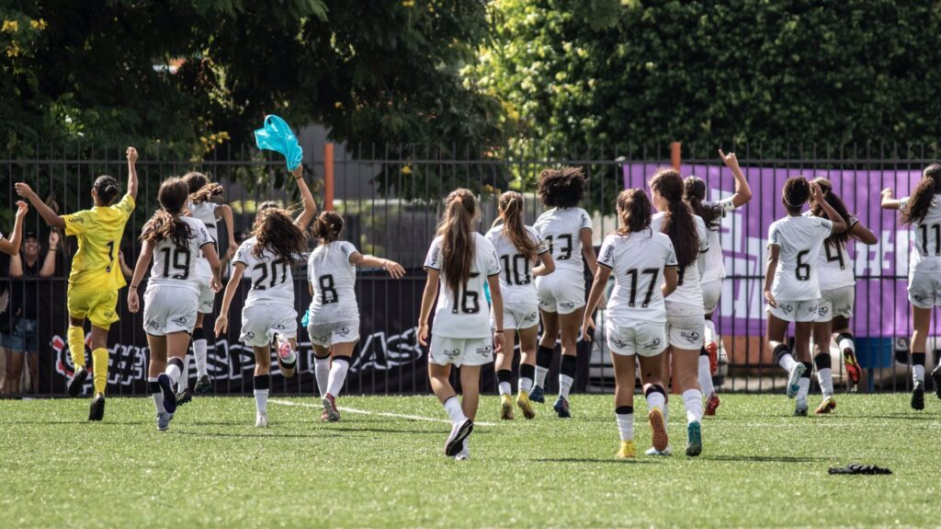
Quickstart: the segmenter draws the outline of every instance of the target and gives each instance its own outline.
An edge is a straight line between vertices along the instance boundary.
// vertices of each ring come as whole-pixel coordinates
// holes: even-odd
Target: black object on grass
[[[851,463],[845,467],[835,467],[829,468],[828,473],[832,475],[841,474],[851,474],[874,475],[885,475],[892,474],[891,470],[873,465],[860,465],[855,463]]]

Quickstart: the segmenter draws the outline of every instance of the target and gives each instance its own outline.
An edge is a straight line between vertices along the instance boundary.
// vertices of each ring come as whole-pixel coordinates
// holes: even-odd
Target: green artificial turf
[[[179,410],[169,432],[157,432],[150,398],[109,399],[104,423],[86,423],[88,399],[0,401],[0,527],[198,528],[203,527],[508,527],[515,528],[678,526],[686,527],[937,526],[941,521],[941,402],[929,393],[926,412],[910,411],[907,395],[839,395],[835,415],[792,418],[793,402],[780,395],[726,395],[718,415],[704,420],[704,454],[697,459],[684,456],[685,422],[680,398],[671,399],[670,432],[675,455],[669,458],[644,457],[650,434],[644,413],[636,414],[635,430],[638,458],[624,462],[613,459],[619,442],[611,396],[572,396],[572,420],[556,419],[549,403],[539,406],[537,419],[498,423],[498,398],[484,397],[477,420],[495,424],[477,426],[471,438],[472,461],[459,463],[443,456],[443,444],[449,430],[447,423],[345,412],[340,423],[323,424],[314,398],[274,398],[269,407],[270,429],[255,429],[252,398],[200,398]],[[342,397],[340,408],[445,419],[444,411],[432,396],[409,397]],[[893,470],[892,476],[829,476],[826,469],[851,463],[876,464]],[[646,409],[642,395],[636,397],[636,410]]]

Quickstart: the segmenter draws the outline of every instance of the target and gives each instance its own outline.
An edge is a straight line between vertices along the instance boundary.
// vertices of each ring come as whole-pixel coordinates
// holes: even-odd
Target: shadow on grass
[[[359,432],[368,433],[389,433],[414,434],[421,434],[441,436],[441,435],[446,434],[447,430],[443,428],[441,431],[427,430],[398,429],[386,428],[376,428],[368,427],[364,428],[350,427],[337,427],[327,426],[328,430],[325,431],[333,431],[355,433]],[[485,433],[475,430],[474,435],[477,436]]]
[[[96,421],[90,421],[83,419],[77,419],[73,420],[61,420],[39,421],[11,421],[7,424],[26,425],[77,425],[88,424],[96,427],[119,426],[133,426],[146,424],[150,424],[151,421],[110,421],[106,419],[100,422]]]
[[[749,463],[760,462],[783,463],[807,463],[829,461],[829,458],[819,457],[805,457],[783,456],[751,456],[744,455],[740,456],[705,456],[698,458],[702,460],[734,462],[745,462]]]
[[[191,431],[169,430],[173,435],[182,435],[196,437],[244,438],[298,438],[302,439],[323,438],[331,438],[344,437],[347,439],[354,439],[336,434],[332,434],[328,432],[320,432],[305,434],[271,433],[233,433]]]
[[[650,460],[645,460],[631,459],[621,460],[610,458],[599,459],[587,458],[540,458],[531,460],[529,461],[544,463],[595,463],[618,464],[625,464],[629,465],[638,464],[657,464],[657,462]]]

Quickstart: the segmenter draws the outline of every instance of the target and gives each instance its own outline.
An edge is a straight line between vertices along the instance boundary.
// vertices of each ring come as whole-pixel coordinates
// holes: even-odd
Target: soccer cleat
[[[801,416],[806,417],[808,414],[808,405],[806,399],[802,398],[797,400],[794,413],[794,416]]]
[[[280,366],[286,369],[292,369],[296,367],[297,359],[295,352],[288,341],[279,336],[278,339],[278,358]]]
[[[721,403],[721,400],[718,395],[713,391],[709,396],[707,400],[705,411],[705,415],[710,416],[715,416],[717,409]]]
[[[626,441],[621,441],[619,449],[615,457],[618,459],[627,459],[634,458],[636,450],[633,440],[628,440]]]
[[[82,391],[83,386],[89,375],[88,371],[85,367],[81,367],[76,369],[71,380],[69,381],[68,388],[68,395],[71,397],[77,397]]]
[[[208,375],[203,375],[198,377],[193,389],[193,393],[198,394],[203,394],[208,393],[212,391],[212,381]]]
[[[569,404],[567,400],[563,396],[559,395],[553,406],[554,409],[558,415],[559,418],[570,418],[571,416],[569,409]]]
[[[853,351],[847,348],[843,350],[844,364],[848,379],[852,385],[856,385],[859,383],[861,376],[861,369],[856,359],[856,357]]]
[[[645,453],[646,456],[654,456],[667,457],[672,455],[672,449],[668,446],[662,451],[655,449],[657,448],[652,448],[648,449]]]
[[[705,349],[708,355],[710,366],[710,373],[714,376],[717,372],[718,368],[718,344],[715,342],[710,342],[705,345]]]
[[[464,448],[453,457],[457,461],[466,461],[470,460],[470,454],[468,448]]]
[[[173,392],[170,377],[165,373],[161,373],[157,378],[157,382],[164,397],[164,407],[167,413],[171,413],[172,414],[176,412],[177,402],[176,394]]]
[[[669,437],[666,429],[665,420],[662,412],[659,408],[655,408],[648,413],[648,420],[651,428],[652,446],[659,452],[664,452],[668,446],[669,442]]]
[[[931,376],[934,383],[936,394],[939,399],[941,399],[941,364],[932,371]]]
[[[507,394],[500,395],[501,403],[500,420],[514,420],[513,403],[511,396]]]
[[[103,394],[97,393],[94,397],[91,402],[88,421],[99,421],[103,420],[105,408],[105,398]]]
[[[188,403],[192,401],[193,392],[188,386],[181,391],[176,394],[176,400],[177,407],[181,406]]]
[[[797,362],[792,368],[789,373],[787,392],[787,397],[791,399],[795,398],[800,388],[798,381],[800,377],[805,373],[806,368],[803,363]]]
[[[536,414],[531,402],[529,394],[527,392],[520,390],[517,396],[516,401],[517,406],[522,410],[523,414],[526,419],[533,419]]]
[[[545,403],[544,392],[543,388],[540,386],[534,386],[532,390],[529,394],[529,400],[533,402],[541,403]]]
[[[172,414],[164,412],[158,412],[156,416],[157,420],[157,425],[158,431],[165,431],[168,429],[170,421],[172,420],[173,416]]]
[[[686,449],[686,455],[690,457],[695,457],[700,455],[702,451],[702,442],[701,423],[697,421],[694,421],[687,424],[688,443]]]
[[[322,402],[327,419],[328,422],[338,422],[340,419],[340,413],[336,406],[335,399],[331,394],[327,393],[322,397]]]
[[[262,412],[258,411],[256,415],[256,419],[255,426],[257,428],[268,428],[269,424],[268,416],[266,412]]]
[[[329,418],[329,416],[326,410],[322,410],[322,412],[320,418],[321,422],[328,422]]]
[[[445,455],[449,457],[454,457],[463,450],[464,441],[472,432],[474,424],[470,419],[465,419],[464,421],[454,424],[446,442],[445,449]]]
[[[912,394],[911,401],[911,407],[916,410],[924,410],[924,386],[923,382],[917,382],[914,387]]]
[[[832,412],[836,407],[835,399],[832,395],[824,397],[824,398],[820,405],[815,411],[816,414],[828,414]]]

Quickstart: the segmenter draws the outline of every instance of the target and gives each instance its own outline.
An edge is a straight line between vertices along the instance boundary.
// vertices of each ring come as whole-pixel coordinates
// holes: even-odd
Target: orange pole
[[[671,165],[676,171],[680,171],[681,161],[681,142],[671,142],[670,146],[671,152]]]
[[[333,211],[334,207],[334,144],[329,142],[324,145],[324,164],[325,168],[324,172],[325,192],[325,209],[328,211]]]

